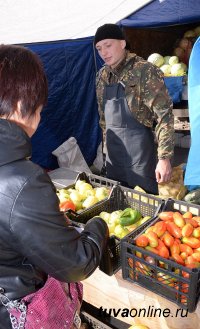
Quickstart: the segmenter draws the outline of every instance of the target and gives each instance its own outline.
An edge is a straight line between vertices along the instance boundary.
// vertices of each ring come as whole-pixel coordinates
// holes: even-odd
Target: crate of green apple
[[[70,186],[57,189],[57,194],[60,201],[60,205],[59,206],[61,211],[66,211],[70,209],[74,211],[79,213],[90,207],[91,207],[105,199],[110,197],[109,196],[115,183],[114,180],[112,185],[110,181],[106,186],[104,180],[101,180],[105,185],[100,185],[100,179],[96,180],[98,176],[92,175],[86,175],[84,172],[77,177],[77,179],[74,184]]]
[[[162,199],[157,199],[153,196],[146,194],[144,200],[144,194],[135,190],[133,194],[129,189],[127,194],[119,185],[113,186],[109,197],[80,213],[68,210],[66,214],[74,226],[84,227],[88,220],[96,216],[105,220],[108,226],[110,235],[107,248],[103,255],[100,266],[100,269],[107,274],[110,275],[114,274],[121,266],[121,249],[120,242],[122,238],[128,234],[137,232],[139,227],[146,227],[159,210],[163,203]]]

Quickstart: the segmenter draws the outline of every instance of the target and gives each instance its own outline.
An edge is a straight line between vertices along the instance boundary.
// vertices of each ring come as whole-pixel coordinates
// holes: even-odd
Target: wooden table
[[[113,315],[113,309],[120,312],[119,313],[116,318],[130,324],[140,323],[145,325],[152,329],[200,329],[200,301],[195,312],[186,314],[186,310],[181,310],[177,305],[154,293],[149,291],[142,287],[122,279],[121,271],[118,271],[114,276],[108,276],[98,269],[89,278],[83,281],[84,291],[84,300],[89,303],[100,309],[100,307],[107,310],[112,309],[112,317]],[[129,317],[123,316],[122,317],[123,309],[125,309],[124,316],[129,312]],[[159,311],[155,312],[159,307],[161,311],[161,315],[159,317]],[[146,316],[144,316],[144,311],[146,312]],[[103,319],[103,311],[102,314],[102,321]],[[131,310],[132,318],[130,315]]]

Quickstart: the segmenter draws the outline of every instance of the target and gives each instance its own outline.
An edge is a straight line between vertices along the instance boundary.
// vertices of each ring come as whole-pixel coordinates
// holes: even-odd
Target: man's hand
[[[170,181],[172,172],[172,169],[171,164],[169,159],[160,159],[157,164],[155,172],[156,176],[156,179],[157,183],[162,183]]]

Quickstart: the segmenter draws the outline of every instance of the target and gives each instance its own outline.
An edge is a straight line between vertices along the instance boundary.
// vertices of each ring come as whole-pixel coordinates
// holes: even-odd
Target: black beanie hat
[[[122,31],[118,25],[114,24],[104,24],[98,28],[94,37],[94,45],[95,45],[100,41],[106,39],[110,39],[125,40],[125,37]]]

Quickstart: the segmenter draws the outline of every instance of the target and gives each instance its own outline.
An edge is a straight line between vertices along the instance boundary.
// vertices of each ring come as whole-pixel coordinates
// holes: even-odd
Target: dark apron
[[[148,193],[158,194],[158,189],[155,176],[156,160],[156,151],[153,134],[151,129],[139,123],[129,109],[125,96],[124,83],[120,82],[115,84],[106,85],[104,92],[104,104],[106,128],[106,144],[107,148],[106,161],[106,167],[107,177],[119,181],[124,185],[133,188],[137,185],[144,189]]]

